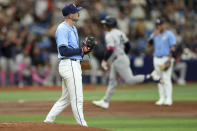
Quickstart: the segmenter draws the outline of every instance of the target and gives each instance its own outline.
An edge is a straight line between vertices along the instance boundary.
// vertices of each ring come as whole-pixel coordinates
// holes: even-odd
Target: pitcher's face
[[[79,18],[79,12],[75,12],[77,13],[69,14],[67,17],[67,19],[69,19],[73,21],[73,22],[77,22]]]

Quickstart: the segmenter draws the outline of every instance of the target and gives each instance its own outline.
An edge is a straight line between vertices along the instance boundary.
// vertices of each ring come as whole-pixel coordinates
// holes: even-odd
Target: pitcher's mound
[[[0,131],[108,131],[110,130],[101,129],[90,127],[84,127],[77,125],[60,124],[54,123],[46,123],[30,122],[3,122],[1,123],[0,124]]]

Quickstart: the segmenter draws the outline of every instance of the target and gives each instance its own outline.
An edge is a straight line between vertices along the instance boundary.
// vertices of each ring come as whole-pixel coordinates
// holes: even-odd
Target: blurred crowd
[[[57,56],[57,49],[54,36],[57,25],[64,20],[61,10],[66,3],[73,2],[70,0],[0,0],[0,85],[13,85],[17,84],[22,87],[24,85],[56,85],[61,84],[57,71],[57,65],[58,61]],[[85,36],[90,35],[96,36],[99,43],[93,52],[92,57],[92,68],[98,69],[98,63],[103,57],[103,52],[105,49],[104,32],[100,23],[100,21],[108,15],[116,17],[118,22],[118,28],[125,32],[130,40],[132,49],[130,54],[150,54],[146,47],[146,41],[150,34],[154,31],[156,18],[160,17],[164,18],[169,29],[176,33],[177,43],[183,50],[182,59],[197,59],[197,0],[78,0],[79,5],[84,8],[80,13],[80,19],[77,24],[78,28],[78,32],[81,40],[83,40]]]

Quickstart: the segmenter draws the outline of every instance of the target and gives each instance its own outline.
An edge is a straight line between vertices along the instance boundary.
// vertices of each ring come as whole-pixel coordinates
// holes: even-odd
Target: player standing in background
[[[107,63],[108,60],[110,64],[110,71],[108,88],[107,89],[104,98],[98,101],[93,101],[93,104],[100,107],[105,109],[109,108],[109,102],[112,95],[118,83],[117,80],[119,75],[126,83],[127,83],[131,85],[143,82],[159,82],[160,78],[154,70],[151,74],[145,75],[138,75],[134,76],[130,67],[130,62],[129,57],[125,54],[127,54],[130,48],[130,44],[128,39],[124,33],[115,27],[117,27],[117,22],[115,18],[108,16],[103,20],[100,22],[104,25],[104,29],[106,32],[105,39],[107,47],[107,51],[103,60],[102,61],[101,65],[103,69],[108,70]]]
[[[158,84],[159,96],[159,100],[154,104],[159,105],[166,105],[170,106],[173,104],[172,99],[172,83],[171,79],[174,57],[176,57],[176,53],[175,51],[176,47],[175,46],[176,42],[176,38],[174,34],[171,31],[167,30],[163,19],[157,19],[156,22],[156,29],[154,33],[151,36],[147,44],[150,48],[151,45],[154,46],[154,61],[153,59],[155,69],[159,74],[163,82]]]
[[[88,43],[94,44],[95,42],[96,41],[89,37],[88,36],[84,43],[82,47],[80,46],[79,41],[77,29],[76,30],[75,23],[78,21],[79,17],[79,11],[83,8],[81,7],[77,8],[75,4],[66,4],[62,10],[63,16],[65,17],[65,21],[60,24],[57,28],[56,33],[56,39],[58,54],[58,58],[61,60],[59,64],[59,72],[62,79],[62,95],[60,99],[56,102],[48,114],[44,122],[52,122],[55,120],[56,116],[60,114],[69,104],[71,104],[72,110],[75,118],[78,124],[82,126],[87,126],[87,124],[84,118],[83,111],[83,99],[82,78],[82,74],[80,62],[82,59],[83,55],[88,53],[93,49],[86,45],[90,44]]]

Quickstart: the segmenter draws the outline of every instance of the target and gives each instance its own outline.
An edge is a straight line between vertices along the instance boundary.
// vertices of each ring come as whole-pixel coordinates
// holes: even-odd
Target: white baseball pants
[[[79,60],[75,61],[68,59],[63,59],[65,60],[61,60],[59,64],[59,71],[60,75],[62,78],[62,95],[60,99],[56,102],[48,114],[46,118],[45,122],[52,122],[55,120],[56,116],[60,114],[69,104],[71,104],[72,110],[75,118],[78,124],[82,126],[87,126],[87,124],[84,118],[83,111],[83,98],[82,79],[82,74],[80,62]]]
[[[153,61],[155,70],[159,73],[160,76],[163,81],[163,82],[158,84],[159,98],[160,101],[163,101],[172,102],[172,83],[171,79],[173,64],[174,60],[171,61],[171,65],[168,70],[164,71],[160,70],[160,66],[165,63],[168,59],[168,57],[164,57],[158,58],[159,57],[154,57],[154,60]]]

